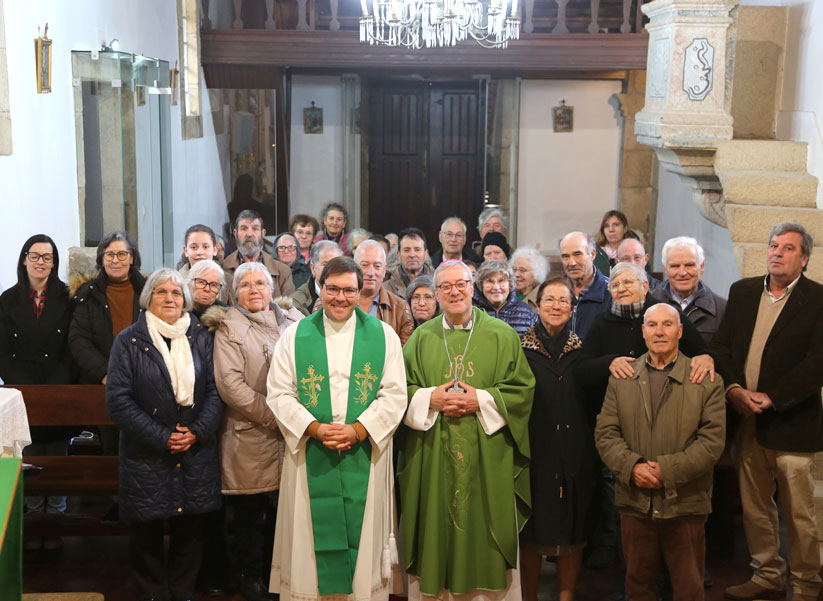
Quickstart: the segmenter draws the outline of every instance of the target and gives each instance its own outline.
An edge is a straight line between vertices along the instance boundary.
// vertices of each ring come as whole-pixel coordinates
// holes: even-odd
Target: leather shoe
[[[784,590],[767,588],[752,580],[750,580],[742,584],[732,586],[725,588],[725,598],[732,599],[738,601],[748,601],[778,599],[786,596]]]
[[[241,576],[239,590],[242,596],[248,601],[270,601],[269,593],[264,586],[260,578],[248,576]]]

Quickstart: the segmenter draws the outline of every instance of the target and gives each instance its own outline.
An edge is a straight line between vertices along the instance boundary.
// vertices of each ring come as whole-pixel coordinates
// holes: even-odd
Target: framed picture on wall
[[[35,39],[36,66],[36,71],[37,93],[51,93],[51,49],[52,41],[47,38],[48,24],[46,24],[43,36],[39,37]]]
[[[553,128],[554,132],[573,132],[573,117],[574,111],[573,107],[565,104],[565,100],[562,100],[560,105],[553,108]]]
[[[304,108],[304,134],[323,134],[323,109],[315,106],[315,102],[311,101],[311,107]]]

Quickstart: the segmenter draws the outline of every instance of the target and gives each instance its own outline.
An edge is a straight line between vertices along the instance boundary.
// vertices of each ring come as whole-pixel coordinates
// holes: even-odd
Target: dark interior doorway
[[[469,240],[476,236],[476,221],[483,208],[484,182],[486,93],[484,81],[446,82],[374,80],[369,83],[368,104],[369,139],[368,192],[368,229],[378,233],[397,232],[408,225],[418,227],[426,233],[430,253],[439,248],[438,233],[442,220],[455,214],[467,223]]]

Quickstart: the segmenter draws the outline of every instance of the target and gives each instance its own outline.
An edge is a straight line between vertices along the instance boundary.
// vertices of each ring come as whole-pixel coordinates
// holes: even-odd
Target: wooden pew
[[[24,480],[24,494],[37,496],[62,495],[101,496],[112,496],[118,493],[118,456],[90,455],[48,456],[25,455],[24,462],[43,469],[27,471]],[[41,426],[78,426],[78,432],[80,426],[114,426],[105,407],[105,385],[11,385],[3,387],[19,389],[23,396],[30,427]],[[26,514],[25,519],[26,536],[82,535],[105,535],[126,533],[123,525],[116,523],[106,523],[88,516]]]

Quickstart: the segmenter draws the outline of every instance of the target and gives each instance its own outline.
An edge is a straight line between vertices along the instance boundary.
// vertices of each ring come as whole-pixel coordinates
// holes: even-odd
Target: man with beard
[[[229,285],[234,272],[239,265],[246,262],[258,262],[263,264],[271,275],[273,282],[272,297],[287,296],[293,293],[295,289],[290,268],[263,251],[263,238],[266,234],[261,216],[256,212],[249,210],[244,210],[238,215],[233,232],[238,249],[224,259],[223,264]]]
[[[428,257],[427,245],[424,232],[417,228],[411,227],[401,231],[399,236],[398,249],[398,256],[400,264],[391,273],[386,285],[389,291],[406,300],[406,290],[411,280],[421,275],[431,275],[433,270],[430,265],[425,264]]]
[[[365,240],[356,248],[354,255],[354,260],[363,273],[363,286],[359,296],[358,305],[362,311],[373,316],[390,325],[398,335],[402,344],[406,342],[413,332],[414,324],[410,308],[406,301],[389,291],[384,284],[384,279],[386,271],[386,256],[382,245],[378,242],[371,240]]]

